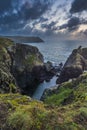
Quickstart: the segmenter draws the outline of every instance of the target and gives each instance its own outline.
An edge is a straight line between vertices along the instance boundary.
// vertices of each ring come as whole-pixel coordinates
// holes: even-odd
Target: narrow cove
[[[34,99],[40,100],[41,97],[45,89],[50,88],[56,85],[56,81],[58,77],[55,76],[48,82],[45,81],[38,86],[32,97]]]

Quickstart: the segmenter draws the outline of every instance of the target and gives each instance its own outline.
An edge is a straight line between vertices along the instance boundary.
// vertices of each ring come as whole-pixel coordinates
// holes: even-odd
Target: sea
[[[44,62],[50,61],[54,64],[52,65],[57,65],[62,62],[64,64],[71,53],[72,53],[73,49],[75,49],[79,47],[79,46],[86,47],[87,47],[87,42],[85,41],[80,41],[68,40],[66,41],[58,41],[54,42],[52,41],[48,41],[41,43],[26,43],[29,45],[36,46],[43,55],[44,57]],[[39,100],[40,100],[41,97],[45,89],[52,87],[56,85],[56,81],[57,77],[53,77],[54,78],[49,81],[50,82],[45,82],[45,81],[38,86],[35,92],[32,97],[33,98]]]

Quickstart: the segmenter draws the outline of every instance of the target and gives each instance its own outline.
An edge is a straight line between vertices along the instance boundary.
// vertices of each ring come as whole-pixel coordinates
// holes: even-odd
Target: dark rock
[[[35,78],[36,80],[42,83],[44,81],[49,81],[54,75],[54,73],[50,70],[51,71],[47,71],[44,65],[42,66],[35,66],[32,70],[32,74]]]
[[[63,68],[57,81],[57,84],[59,84],[63,82],[70,80],[68,79],[76,78],[81,74],[82,74],[84,70],[87,70],[87,48],[83,48],[79,47],[78,49],[73,50],[72,54],[70,55],[65,64]]]
[[[21,92],[24,94],[30,94],[35,90],[38,83],[39,83],[39,79],[36,80],[35,76],[37,75],[33,75],[32,71],[35,66],[36,66],[36,68],[41,65],[42,67],[43,65],[43,57],[42,55],[37,48],[32,46],[21,44],[17,44],[19,43],[15,44],[9,47],[8,50],[9,53],[11,57],[11,72],[15,78],[18,85],[21,89]],[[39,74],[39,70],[37,70],[38,72]]]
[[[44,63],[44,65],[46,69],[47,72],[48,70],[48,72],[52,70],[53,68],[53,66],[51,62],[49,61],[46,62],[48,63]]]

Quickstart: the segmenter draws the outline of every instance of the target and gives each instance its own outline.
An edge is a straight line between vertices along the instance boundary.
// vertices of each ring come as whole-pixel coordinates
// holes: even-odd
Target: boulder
[[[73,50],[72,54],[70,55],[65,64],[62,70],[58,79],[57,80],[57,84],[59,84],[63,82],[70,80],[68,79],[76,78],[81,74],[82,74],[84,70],[87,70],[87,48],[81,48],[81,46],[77,49]]]

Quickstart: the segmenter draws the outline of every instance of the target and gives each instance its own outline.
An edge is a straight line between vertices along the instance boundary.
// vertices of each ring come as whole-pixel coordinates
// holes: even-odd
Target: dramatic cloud
[[[61,25],[59,29],[61,30],[62,29],[68,29],[70,31],[76,30],[77,29],[79,24],[80,24],[80,21],[78,17],[73,17],[70,19],[69,20],[67,24],[63,24],[62,27]]]
[[[25,2],[24,5],[22,5],[20,12],[22,17],[27,20],[30,19],[35,19],[39,18],[42,14],[46,12],[50,6],[51,2],[49,1],[45,1],[45,0],[42,2],[39,0],[38,0],[34,2],[32,6],[29,2]]]
[[[72,4],[70,11],[72,13],[77,13],[82,11],[87,10],[87,0],[74,0],[74,2]]]
[[[57,23],[52,21],[50,24],[42,24],[41,27],[47,29],[51,30],[55,25]]]
[[[41,17],[45,12],[49,10],[49,9],[52,4],[52,0],[47,1],[45,0],[26,0],[28,1],[24,0],[26,1],[17,0],[13,1],[15,0],[3,0],[1,1],[0,2],[0,26],[2,29],[3,31],[3,27],[9,28],[16,29],[24,26],[24,23],[26,26],[26,23],[30,20],[35,20]],[[39,19],[43,21],[44,20],[46,19]]]
[[[72,35],[74,32],[78,32],[82,31],[83,34],[86,34],[87,16],[86,12],[87,8],[87,0],[0,0],[0,34],[4,34],[6,35],[10,34],[15,35],[15,34],[26,35],[36,35],[45,36],[53,36],[60,37],[60,34],[65,35],[65,33]]]

